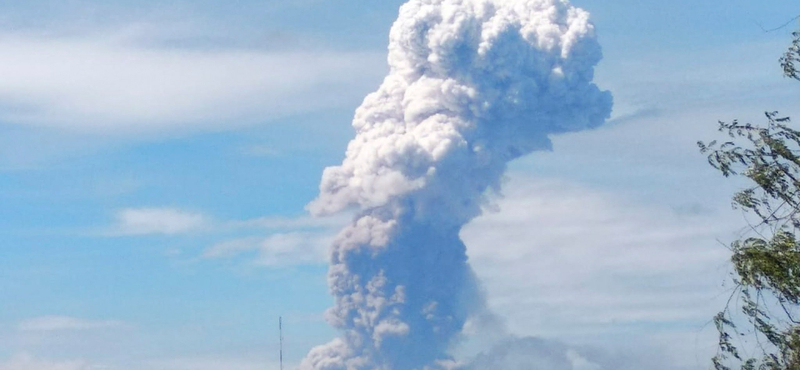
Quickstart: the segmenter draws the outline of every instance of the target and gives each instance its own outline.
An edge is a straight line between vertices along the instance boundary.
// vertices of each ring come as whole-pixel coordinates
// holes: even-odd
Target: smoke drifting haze
[[[312,350],[300,366],[304,370],[384,369],[389,370],[441,369],[461,366],[447,353],[460,337],[468,319],[491,318],[469,263],[459,232],[466,223],[481,214],[488,192],[498,192],[508,162],[533,151],[551,149],[549,135],[592,128],[602,124],[611,112],[612,96],[592,83],[594,68],[602,57],[588,13],[561,0],[412,0],[403,6],[390,34],[389,57],[390,72],[378,90],[366,97],[353,120],[356,136],[350,143],[342,165],[324,170],[319,197],[307,207],[314,215],[328,215],[356,208],[359,216],[335,239],[330,255],[329,286],[335,302],[326,319],[342,333],[340,338]],[[575,369],[596,368],[576,353],[566,352],[559,360]],[[470,368],[488,368],[488,357],[479,357]],[[545,357],[538,362],[508,368],[518,369],[549,364]]]

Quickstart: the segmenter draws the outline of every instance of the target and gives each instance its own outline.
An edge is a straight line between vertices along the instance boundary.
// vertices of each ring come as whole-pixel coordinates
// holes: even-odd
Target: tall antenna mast
[[[279,316],[279,329],[280,349],[280,370],[283,370],[283,344],[282,323],[282,317]]]

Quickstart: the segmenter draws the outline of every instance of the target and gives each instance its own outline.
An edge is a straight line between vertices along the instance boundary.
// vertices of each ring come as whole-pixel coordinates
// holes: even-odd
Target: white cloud
[[[217,357],[207,357],[203,358],[179,358],[163,360],[157,360],[149,361],[141,367],[144,370],[230,370],[234,369],[239,370],[277,370],[280,366],[278,362],[264,359],[221,358]],[[285,368],[294,368],[289,364],[285,364]]]
[[[114,320],[88,320],[71,317],[61,316],[46,316],[26,320],[18,324],[17,329],[24,332],[42,332],[65,331],[77,331],[94,330],[118,328],[125,326],[123,322]]]
[[[337,229],[349,222],[350,216],[346,214],[329,217],[313,217],[306,215],[293,218],[287,217],[264,217],[247,220],[233,220],[225,221],[215,220],[201,213],[193,212],[170,208],[130,208],[116,211],[115,221],[104,234],[117,236],[166,235],[178,235],[202,231],[231,233],[236,234],[258,232],[256,236],[230,237],[214,244],[203,251],[201,257],[207,259],[232,259],[243,255],[255,257],[252,261],[256,265],[272,267],[323,264],[327,262],[329,248]],[[168,256],[179,257],[182,251],[173,248],[165,252]]]
[[[351,215],[347,214],[327,217],[314,217],[307,215],[295,217],[279,217],[275,216],[263,217],[245,220],[230,220],[224,221],[216,220],[202,213],[166,207],[143,207],[139,208],[128,208],[117,210],[114,214],[114,222],[108,229],[107,234],[116,235],[138,235],[161,234],[171,235],[182,234],[203,230],[222,231],[238,231],[252,229],[260,230],[290,232],[302,231],[311,234],[334,234],[335,230],[351,220]]]
[[[197,129],[227,129],[239,125],[267,120],[284,115],[341,105],[357,98],[361,93],[359,85],[374,83],[385,67],[381,53],[308,51],[218,50],[184,49],[153,46],[145,47],[124,38],[108,36],[78,36],[67,38],[8,34],[0,36],[0,54],[5,56],[0,62],[0,120],[6,122],[106,134],[138,133],[192,128]]]
[[[264,237],[253,237],[236,239],[220,242],[203,251],[203,257],[208,259],[229,258],[235,257],[245,253],[252,252],[256,254],[255,263],[264,266],[289,266],[315,264],[323,264],[327,262],[327,250],[333,239],[331,234],[324,232],[293,232],[275,234]]]
[[[645,207],[627,202],[622,198],[582,188],[562,182],[535,181],[515,175],[506,190],[507,198],[499,200],[500,212],[485,215],[466,227],[463,234],[473,266],[485,284],[490,298],[490,306],[506,319],[516,335],[548,335],[589,340],[594,336],[604,337],[628,330],[633,326],[647,327],[638,334],[654,335],[657,328],[670,323],[670,330],[679,330],[687,326],[701,328],[725,302],[719,302],[727,270],[727,251],[715,238],[727,234],[723,217],[718,214],[685,216],[667,208]]]
[[[118,211],[115,216],[116,220],[116,224],[112,227],[110,233],[113,235],[137,235],[160,234],[172,235],[185,233],[199,230],[210,225],[211,221],[205,216],[201,214],[168,208],[130,208]]]
[[[0,370],[107,370],[111,369],[130,370],[229,370],[233,369],[240,370],[275,370],[279,369],[279,364],[275,361],[269,359],[253,358],[213,357],[209,356],[203,357],[193,357],[162,359],[145,359],[140,361],[101,366],[82,360],[55,360],[38,358],[27,353],[19,353],[4,361],[0,361]],[[293,364],[285,364],[286,368],[291,368]]]
[[[22,353],[24,354],[18,354],[4,362],[0,362],[0,370],[95,370],[99,370],[99,368],[91,366],[87,363],[83,361],[50,361],[37,359],[28,354]]]
[[[779,36],[770,40],[768,36],[756,42],[741,42],[733,45],[725,44],[677,52],[668,48],[645,52],[640,49],[629,49],[616,51],[612,63],[603,63],[598,70],[598,79],[615,94],[615,112],[627,115],[639,109],[656,108],[672,112],[698,110],[722,103],[731,103],[737,107],[743,105],[757,109],[754,113],[759,114],[766,109],[777,109],[776,105],[769,108],[768,102],[779,102],[786,108],[794,107],[794,98],[800,88],[783,77],[776,59],[785,51],[789,39]],[[670,122],[670,124],[688,126],[689,122]],[[727,60],[727,63],[717,63],[716,60]],[[716,110],[722,114],[726,111]]]
[[[328,250],[338,229],[347,224],[353,218],[346,213],[341,215],[326,217],[313,217],[306,215],[293,218],[283,217],[265,217],[248,220],[227,222],[222,225],[229,230],[246,229],[254,229],[266,231],[268,235],[251,236],[224,240],[213,245],[203,251],[202,257],[208,259],[226,259],[235,258],[243,255],[254,256],[253,262],[257,265],[270,267],[324,264],[328,262]]]
[[[334,232],[352,220],[352,214],[345,213],[337,215],[324,217],[314,217],[309,215],[305,215],[297,217],[264,217],[242,221],[236,221],[230,224],[234,227],[254,227],[268,229],[328,229],[332,232]]]
[[[562,370],[611,370],[586,358],[579,351],[561,343],[534,338],[517,338],[509,337],[498,343],[492,348],[481,353],[472,360],[465,368],[471,370],[498,369],[520,369],[524,368],[535,369]],[[615,370],[630,369],[626,366],[613,368]]]

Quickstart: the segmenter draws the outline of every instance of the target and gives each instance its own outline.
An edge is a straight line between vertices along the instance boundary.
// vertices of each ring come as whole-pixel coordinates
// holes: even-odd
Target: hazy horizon
[[[798,22],[770,32],[800,12],[794,1],[751,2],[568,1],[590,17],[555,0],[463,1],[499,4],[495,10],[459,8],[470,27],[440,16],[441,8],[408,10],[389,37],[403,1],[155,1],[0,1],[0,235],[0,370],[185,370],[278,369],[278,316],[283,316],[285,369],[337,369],[348,363],[368,366],[390,362],[398,370],[455,366],[451,359],[470,369],[519,365],[556,370],[706,369],[718,345],[712,319],[728,299],[728,242],[740,235],[746,222],[729,200],[737,186],[710,168],[694,143],[715,138],[718,120],[763,121],[764,110],[798,117],[797,86],[782,76],[778,60]],[[418,33],[439,41],[419,50],[413,41]],[[511,36],[485,37],[493,29],[512,30]],[[542,4],[556,10],[525,11]],[[332,244],[335,270],[328,275]]]

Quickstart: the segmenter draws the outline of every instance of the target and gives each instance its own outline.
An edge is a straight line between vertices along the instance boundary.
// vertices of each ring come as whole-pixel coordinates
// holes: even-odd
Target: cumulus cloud
[[[403,6],[390,34],[389,55],[390,72],[379,89],[366,98],[353,119],[356,136],[350,143],[343,164],[324,170],[318,198],[307,207],[313,214],[326,215],[357,207],[357,219],[340,233],[332,247],[329,285],[336,302],[328,313],[328,321],[343,332],[341,338],[312,350],[300,367],[304,369],[387,369],[398,370],[447,368],[453,364],[446,350],[460,334],[468,316],[485,313],[483,300],[459,236],[460,227],[481,213],[488,190],[498,190],[508,162],[533,151],[550,149],[550,134],[584,130],[601,125],[610,114],[612,99],[592,82],[594,67],[602,57],[588,13],[560,0],[507,1],[493,0],[411,0]]]
[[[115,225],[111,228],[110,233],[116,235],[138,235],[161,234],[170,235],[179,234],[201,230],[210,224],[210,220],[202,214],[169,208],[130,208],[120,210],[115,214],[116,221]]]
[[[61,316],[47,316],[43,317],[33,318],[23,321],[17,325],[17,330],[24,332],[43,332],[66,331],[80,331],[119,328],[125,325],[123,322],[114,320],[88,320],[71,317]]]
[[[119,37],[97,36],[52,37],[16,34],[0,35],[0,53],[7,56],[0,61],[0,118],[5,123],[39,126],[90,133],[114,134],[147,133],[188,129],[205,129],[222,130],[244,124],[264,121],[285,115],[336,106],[357,98],[357,87],[372,83],[384,69],[380,55],[362,52],[309,52],[252,50],[184,49],[154,45],[144,46]]]

